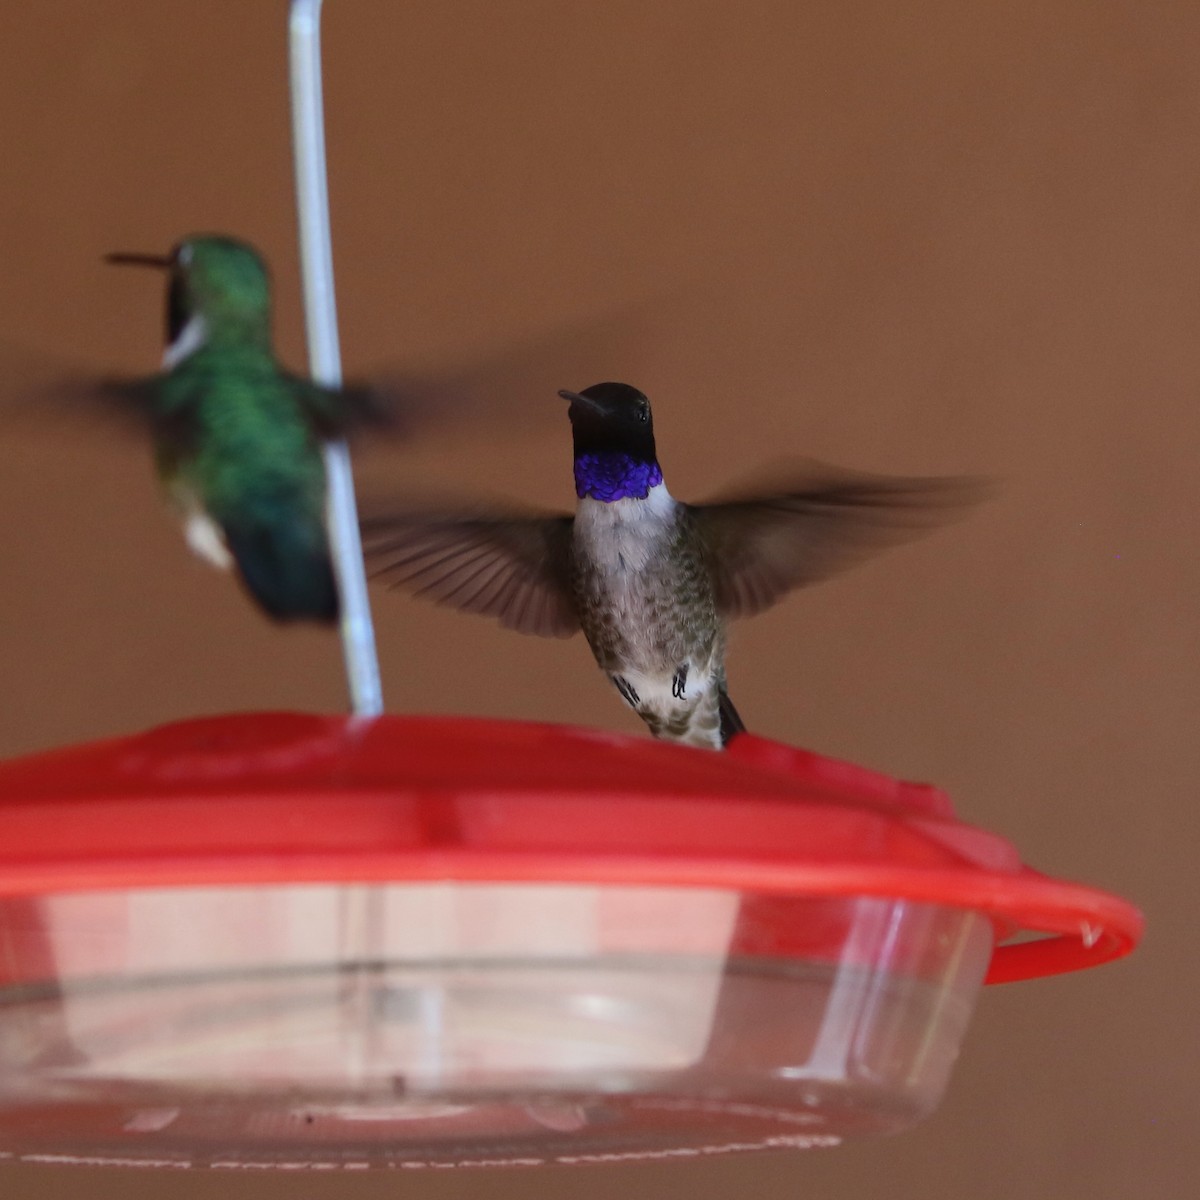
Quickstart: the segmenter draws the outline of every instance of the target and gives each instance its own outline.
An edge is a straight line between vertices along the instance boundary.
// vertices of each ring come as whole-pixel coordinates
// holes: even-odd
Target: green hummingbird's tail
[[[227,523],[223,527],[227,543],[246,587],[267,614],[277,621],[306,620],[333,623],[339,618],[339,599],[327,543],[322,529],[317,535],[294,520],[286,518],[277,522]]]

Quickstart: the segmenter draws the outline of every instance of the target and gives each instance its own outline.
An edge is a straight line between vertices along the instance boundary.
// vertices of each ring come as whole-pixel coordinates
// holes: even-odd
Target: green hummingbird
[[[957,515],[982,494],[978,482],[964,479],[885,477],[812,467],[771,490],[705,505],[682,504],[668,493],[657,456],[650,405],[644,393],[625,383],[605,382],[576,393],[562,390],[574,433],[575,516],[488,512],[483,515],[411,511],[371,516],[362,522],[366,555],[376,577],[453,608],[497,617],[504,626],[529,634],[566,637],[582,629],[599,666],[656,737],[700,747],[720,748],[744,726],[728,695],[725,665],[726,623],[767,609],[791,590],[818,582],[867,556]]]
[[[352,427],[379,417],[365,388],[327,389],[282,368],[274,353],[271,332],[271,284],[264,260],[252,246],[229,237],[205,234],[185,237],[165,256],[131,253],[110,253],[107,262],[155,267],[167,271],[166,342],[160,373],[146,378],[104,384],[104,393],[141,418],[150,428],[159,476],[181,518],[188,547],[220,570],[235,569],[258,606],[274,620],[337,621],[339,602],[325,520],[326,486],[323,443],[342,438]]]

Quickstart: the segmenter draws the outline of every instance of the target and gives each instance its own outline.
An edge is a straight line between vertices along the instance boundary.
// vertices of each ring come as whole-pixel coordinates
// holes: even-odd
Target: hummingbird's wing
[[[907,478],[864,474],[813,464],[774,494],[730,498],[716,503],[687,507],[704,544],[719,613],[728,618],[751,616],[771,606],[790,590],[812,584],[851,567],[873,554],[961,517],[992,490],[985,481],[962,477]]]
[[[102,379],[92,386],[91,393],[98,409],[119,420],[136,420],[144,430],[149,428],[158,444],[184,452],[194,444],[197,433],[196,407],[203,391],[182,378],[161,374],[137,379]]]
[[[358,432],[370,432],[400,434],[405,432],[402,408],[393,403],[389,395],[377,387],[365,383],[349,382],[337,388],[328,387],[288,372],[287,377],[312,426],[323,440],[342,440]]]
[[[22,425],[44,425],[60,419],[76,422],[90,417],[101,423],[133,433],[143,433],[153,417],[156,396],[155,377],[131,379],[119,378],[98,378],[92,373],[52,357],[0,340],[0,412],[5,420],[13,420]]]
[[[136,438],[150,433],[159,444],[184,448],[193,441],[195,430],[195,403],[200,392],[187,377],[162,372],[141,377],[100,377],[79,366],[13,343],[0,340],[0,419],[30,428],[49,428],[59,423],[85,429],[89,422],[104,430]]]
[[[637,377],[646,373],[646,363],[656,354],[667,298],[656,296],[513,338],[503,339],[484,347],[422,356],[401,366],[370,372],[371,392],[405,436],[420,437],[449,428],[462,429],[487,437],[498,431],[508,435],[526,430],[558,429],[562,411],[557,391],[572,380]]]
[[[197,436],[196,394],[176,379],[164,386],[167,376],[162,374],[134,379],[113,378],[103,379],[61,378],[28,396],[23,415],[40,423],[58,417],[78,422],[90,419],[106,429],[119,431],[127,436],[144,436],[149,433],[156,445],[184,455],[194,446]]]
[[[397,588],[459,610],[495,617],[504,626],[529,635],[568,637],[580,629],[568,576],[572,518],[568,516],[475,515],[415,512],[397,515],[365,517],[361,522],[364,550],[371,576]]]

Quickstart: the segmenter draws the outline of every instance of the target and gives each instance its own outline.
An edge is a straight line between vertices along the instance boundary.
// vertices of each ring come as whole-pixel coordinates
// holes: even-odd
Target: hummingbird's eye
[[[646,405],[643,404],[638,407],[637,413],[639,421],[643,422],[643,423],[647,421],[649,416],[649,411]]]

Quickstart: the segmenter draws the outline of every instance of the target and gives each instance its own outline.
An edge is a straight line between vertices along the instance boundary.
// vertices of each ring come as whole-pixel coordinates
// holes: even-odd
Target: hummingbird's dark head
[[[214,335],[265,337],[269,334],[270,284],[266,266],[254,248],[243,242],[219,235],[194,235],[180,241],[167,256],[116,252],[105,257],[109,263],[156,267],[168,271],[166,326],[168,344],[173,344],[195,316],[204,318],[209,339]]]
[[[606,501],[629,498],[644,498],[652,487],[662,482],[662,474],[657,461],[651,409],[647,397],[633,386],[616,382],[602,382],[577,393],[561,389],[559,395],[570,402],[569,413],[573,431],[576,485],[578,495]]]

